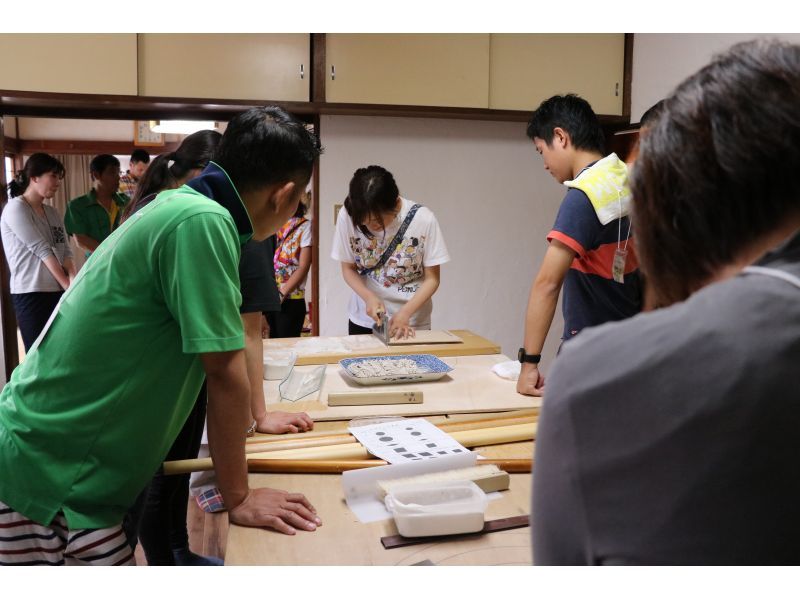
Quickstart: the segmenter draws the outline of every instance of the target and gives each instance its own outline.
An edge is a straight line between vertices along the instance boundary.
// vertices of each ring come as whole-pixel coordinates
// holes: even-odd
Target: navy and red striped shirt
[[[587,195],[579,189],[570,188],[562,202],[553,228],[547,237],[548,241],[556,239],[577,253],[564,281],[562,305],[565,324],[562,339],[569,339],[584,328],[631,317],[641,310],[641,287],[637,259],[632,241],[628,241],[624,280],[622,284],[613,280],[612,266],[620,235],[622,247],[628,237],[632,238],[627,215],[602,226]]]

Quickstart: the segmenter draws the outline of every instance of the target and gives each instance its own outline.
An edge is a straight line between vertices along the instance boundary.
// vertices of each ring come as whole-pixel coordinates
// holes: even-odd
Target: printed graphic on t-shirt
[[[64,229],[61,227],[51,226],[51,231],[53,239],[53,244],[62,244],[66,242],[66,237]]]
[[[449,255],[439,226],[433,213],[428,208],[420,207],[406,229],[402,239],[393,244],[395,236],[414,203],[401,197],[401,209],[392,223],[383,231],[371,236],[364,235],[343,208],[337,221],[331,254],[334,259],[354,265],[364,281],[369,291],[384,303],[387,313],[393,315],[403,308],[421,287],[425,274],[425,268],[438,266],[449,261]],[[348,317],[353,323],[370,328],[374,323],[371,317],[367,315],[364,300],[353,292],[348,305]],[[429,298],[410,318],[411,327],[423,329],[429,328],[433,302]],[[385,263],[375,268],[389,246],[391,250]]]
[[[368,276],[386,288],[399,287],[400,292],[412,293],[417,290],[418,286],[409,284],[421,279],[424,273],[423,262],[426,237],[423,235],[418,237],[414,236],[403,238],[392,254],[382,266],[369,272]],[[366,239],[358,236],[350,236],[349,241],[351,250],[355,256],[356,264],[359,269],[373,267],[380,259],[386,248],[380,246],[377,238]]]
[[[293,217],[277,232],[277,246],[273,261],[276,281],[279,287],[287,281],[299,267],[301,249],[310,245],[310,222],[304,218]],[[295,299],[304,299],[304,283],[291,293],[290,298]]]

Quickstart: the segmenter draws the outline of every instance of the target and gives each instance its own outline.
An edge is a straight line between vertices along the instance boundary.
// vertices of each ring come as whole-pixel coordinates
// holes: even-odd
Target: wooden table
[[[503,354],[495,355],[473,355],[442,358],[446,363],[455,369],[446,376],[436,381],[376,386],[360,386],[347,378],[341,373],[339,364],[327,366],[322,389],[305,400],[295,402],[281,401],[277,381],[264,381],[264,388],[268,410],[276,409],[293,412],[304,411],[317,421],[352,419],[356,417],[397,415],[408,416],[421,416],[433,414],[491,412],[539,407],[541,398],[522,396],[516,392],[516,382],[499,378],[491,369],[494,364],[509,360]],[[355,391],[364,391],[369,389],[394,390],[421,390],[424,395],[423,404],[411,404],[351,406],[327,406],[328,392]],[[301,366],[296,369],[300,372],[313,370],[316,366]]]
[[[393,346],[387,346],[374,335],[356,335],[336,337],[306,337],[263,340],[264,352],[293,350],[298,353],[297,365],[307,365],[336,363],[342,359],[354,357],[406,354],[432,354],[440,357],[449,356],[482,355],[497,354],[501,352],[500,346],[493,342],[467,330],[452,330],[449,331],[463,339],[464,343]]]
[[[379,541],[381,537],[398,533],[393,519],[365,524],[359,522],[344,501],[340,475],[296,474],[250,474],[249,479],[250,487],[274,487],[305,494],[317,510],[324,524],[313,532],[299,532],[293,537],[270,531],[233,525],[229,528],[225,560],[225,565],[412,565],[427,559],[438,565],[526,565],[531,563],[530,527],[487,534],[476,538],[453,541],[442,541],[385,550]],[[530,513],[531,474],[512,474],[510,489],[501,493],[502,498],[490,501],[486,514],[486,520],[526,514]],[[526,442],[477,449],[483,456],[527,458],[531,456],[534,443]]]
[[[266,530],[231,526],[228,532],[225,565],[410,565],[427,560],[440,565],[531,564],[530,528],[503,531],[465,540],[437,542],[387,550],[380,543],[381,537],[398,533],[392,520],[361,524],[346,505],[341,488],[341,476],[330,474],[249,474],[250,487],[274,487],[305,494],[318,511],[324,524],[314,532],[299,532],[293,537]],[[426,394],[422,405],[388,406],[371,406],[356,413],[345,407],[326,407],[326,392],[355,387],[338,373],[338,367],[328,367],[322,393],[311,400],[294,403],[278,402],[277,382],[265,382],[265,392],[269,408],[309,412],[315,420],[315,431],[341,432],[346,429],[347,421],[324,421],[349,419],[357,415],[422,415],[429,412],[452,413],[467,411],[501,411],[539,406],[540,400],[515,394],[515,382],[503,380],[490,371],[491,364],[508,359],[501,355],[499,346],[467,330],[451,330],[466,342],[449,345],[420,345],[409,347],[387,347],[375,336],[315,337],[264,340],[264,350],[294,350],[299,352],[297,365],[334,364],[347,357],[417,353],[430,353],[441,357],[456,369],[441,382],[390,386],[395,389],[419,388]],[[488,505],[486,519],[493,519],[528,514],[530,510],[530,474],[513,474],[511,478],[511,488]],[[498,458],[531,458],[533,442],[523,442],[475,449],[481,455]],[[450,421],[460,416],[432,415],[425,417],[434,423]],[[412,411],[399,413],[398,407],[411,407]]]

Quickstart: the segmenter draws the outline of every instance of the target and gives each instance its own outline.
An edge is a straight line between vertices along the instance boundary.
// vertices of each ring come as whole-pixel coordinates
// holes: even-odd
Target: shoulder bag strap
[[[410,209],[403,222],[392,240],[385,250],[376,264],[371,267],[357,270],[359,275],[365,275],[383,266],[395,250],[395,248],[401,241],[418,210],[422,207],[420,204],[414,204]]]

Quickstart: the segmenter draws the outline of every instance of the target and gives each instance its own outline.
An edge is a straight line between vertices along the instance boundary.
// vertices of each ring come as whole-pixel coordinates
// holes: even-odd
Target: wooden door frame
[[[99,120],[119,119],[128,120],[194,119],[203,120],[229,120],[239,113],[256,105],[225,101],[201,103],[196,100],[174,99],[132,98],[122,101],[119,97],[76,94],[63,95],[34,92],[0,92],[0,156],[5,156],[6,140],[4,133],[4,120],[10,116],[27,116],[49,118],[89,118]],[[0,327],[3,333],[2,346],[5,375],[0,384],[8,381],[14,368],[20,363],[17,336],[17,323],[11,301],[9,268],[0,244]],[[312,311],[313,333],[317,335],[319,330],[318,245],[316,238],[314,242],[317,253],[312,264]],[[305,105],[298,111],[293,110],[295,103],[274,102],[304,121],[319,126],[319,116],[311,113]],[[317,159],[314,168],[313,188],[315,217],[318,213],[319,163]],[[27,142],[15,139],[15,149],[19,151],[23,147],[39,151],[48,145],[35,142]],[[50,142],[50,148],[70,153],[66,144]],[[1,167],[0,180],[1,188],[6,189],[5,169]],[[71,153],[89,146],[77,145]],[[0,199],[0,205],[5,205],[7,198]],[[112,144],[116,148],[122,148],[123,144]],[[318,235],[315,221],[314,234]]]

